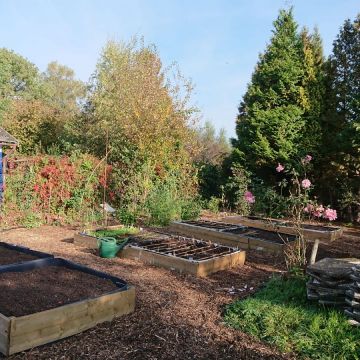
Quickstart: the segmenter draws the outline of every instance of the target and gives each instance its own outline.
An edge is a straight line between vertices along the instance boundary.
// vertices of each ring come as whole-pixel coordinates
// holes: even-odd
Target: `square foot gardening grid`
[[[226,223],[200,220],[198,221],[192,221],[174,222],[170,224],[170,229],[174,231],[179,232],[187,236],[193,236],[203,240],[208,241],[226,246],[230,246],[245,249],[252,249],[274,253],[283,253],[286,246],[292,243],[297,238],[293,235],[274,231],[268,231],[258,228]]]
[[[192,274],[196,276],[203,277],[217,271],[228,269],[234,266],[240,266],[244,265],[245,259],[245,252],[235,248],[223,246],[203,241],[172,235],[163,235],[155,233],[148,233],[138,236],[132,236],[129,243],[119,254],[120,257],[140,260],[153,265]]]
[[[52,268],[64,269],[68,272],[78,272],[109,283],[111,289],[95,296],[75,300],[59,306],[54,304],[45,310],[24,312],[24,315],[15,316],[8,313],[12,311],[12,305],[0,307],[0,352],[9,355],[70,336],[79,333],[105,321],[110,321],[115,317],[133,312],[135,305],[135,289],[122,280],[118,278],[60,258],[49,258],[36,261],[0,268],[0,282],[4,277],[20,279],[14,281],[17,287],[25,286],[27,279],[31,272],[42,271],[41,282]],[[7,296],[14,297],[12,304],[16,304],[16,295],[11,294],[11,286]],[[29,296],[29,306],[38,306]],[[51,297],[51,281],[50,284],[48,297]],[[85,286],[92,287],[90,280]],[[64,287],[64,293],[70,290]],[[27,300],[22,299],[23,303]]]
[[[199,221],[175,221],[170,224],[170,231],[178,232],[189,237],[194,237],[205,241],[209,241],[215,243],[225,246],[234,247],[242,249],[248,249],[249,247],[248,239],[245,235],[250,231],[247,227],[231,224],[201,220]]]
[[[247,226],[269,231],[274,231],[291,235],[297,235],[298,229],[290,221],[266,218],[247,216],[230,216],[222,219],[222,221],[225,221],[234,225]],[[341,237],[343,233],[343,229],[340,227],[317,224],[307,224],[303,223],[301,226],[301,231],[305,238],[309,240],[318,240],[322,242],[331,242]]]

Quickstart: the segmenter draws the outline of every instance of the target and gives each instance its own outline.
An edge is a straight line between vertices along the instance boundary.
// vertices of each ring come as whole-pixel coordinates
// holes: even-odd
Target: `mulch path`
[[[6,316],[21,316],[47,310],[73,302],[95,297],[117,289],[118,287],[110,280],[102,278],[76,270],[63,267],[53,266],[46,267],[24,272],[8,272],[0,274],[0,313]]]
[[[255,292],[275,272],[279,272],[285,269],[284,260],[280,257],[249,250],[245,266],[215,273],[206,278],[198,278],[147,265],[135,260],[123,259],[103,259],[98,257],[91,251],[71,244],[74,230],[57,227],[44,226],[36,229],[15,229],[0,233],[0,240],[29,247],[33,249],[48,252],[117,276],[135,286],[137,300],[135,312],[66,339],[11,356],[10,359],[147,359],[291,359],[295,356],[282,354],[273,348],[239,331],[226,327],[221,316],[225,306],[236,299],[244,298]],[[323,247],[328,253],[344,256],[348,252],[360,258],[360,240],[347,240],[339,239],[332,246],[320,247],[319,253],[324,254]]]
[[[30,254],[27,254],[16,250],[12,250],[4,247],[0,245],[0,265],[6,265],[15,263],[19,263],[33,260],[38,259],[37,257]]]

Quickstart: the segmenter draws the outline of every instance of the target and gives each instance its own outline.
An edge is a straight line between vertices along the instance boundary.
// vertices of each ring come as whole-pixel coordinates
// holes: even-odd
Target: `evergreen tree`
[[[360,13],[353,23],[348,19],[345,22],[337,38],[334,43],[333,53],[330,58],[331,64],[334,70],[333,74],[333,88],[336,98],[336,111],[343,123],[347,125],[350,125],[360,121]]]
[[[304,89],[303,104],[305,111],[303,117],[305,124],[302,134],[302,140],[300,146],[300,150],[307,153],[311,153],[317,159],[320,150],[322,129],[320,120],[324,107],[325,81],[324,68],[324,60],[322,42],[317,27],[311,35],[305,27],[301,33],[301,37],[303,49],[303,63],[304,75],[302,84]]]
[[[261,55],[249,86],[239,109],[236,129],[238,138],[233,144],[239,149],[247,167],[259,174],[266,175],[266,167],[273,167],[275,163],[288,161],[298,153],[305,124],[303,117],[305,111],[309,108],[307,95],[304,86],[303,47],[301,39],[297,32],[297,25],[293,18],[292,9],[288,10],[281,10],[278,17],[274,23],[273,37],[264,54]]]
[[[354,215],[360,212],[360,183],[359,179],[360,169],[360,14],[353,23],[348,19],[344,23],[333,45],[333,52],[326,65],[326,110],[323,117],[323,133],[321,161],[319,165],[320,179],[322,186],[321,196],[347,210],[350,219],[354,219]]]

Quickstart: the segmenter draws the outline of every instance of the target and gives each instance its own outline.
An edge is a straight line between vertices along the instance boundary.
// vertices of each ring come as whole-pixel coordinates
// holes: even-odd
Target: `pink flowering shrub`
[[[288,188],[289,182],[285,179],[279,183],[283,193],[285,187],[287,187],[290,194],[289,196],[290,204],[292,204],[292,211],[296,213],[296,218],[300,221],[303,213],[308,214],[309,218],[322,219],[333,221],[337,219],[337,214],[336,210],[332,209],[328,206],[325,208],[322,204],[318,204],[310,199],[309,191],[312,186],[311,182],[307,177],[307,169],[310,163],[313,159],[311,155],[306,155],[301,161],[301,172],[294,169],[283,171],[291,176],[290,185]],[[276,171],[281,173],[286,167],[278,163],[278,167],[276,167]],[[303,180],[299,180],[299,178],[303,178]]]
[[[311,217],[311,216],[315,218],[322,219],[320,218],[325,219],[331,221],[333,221],[337,219],[337,211],[333,209],[329,208],[331,207],[324,208],[324,206],[320,204],[315,206],[310,203],[305,206],[304,211],[306,213]]]
[[[325,209],[324,209],[323,205],[318,205],[320,206],[315,207],[314,211],[310,214],[317,218],[321,218],[323,215]]]
[[[292,219],[292,222],[297,234],[298,238],[296,245],[288,248],[285,253],[287,267],[290,268],[294,266],[302,268],[306,266],[307,262],[307,240],[303,233],[303,226],[304,214],[307,214],[309,218],[324,219],[331,221],[336,220],[337,216],[336,210],[329,208],[317,203],[310,199],[310,195],[312,184],[307,175],[309,164],[312,160],[312,155],[306,155],[300,162],[299,167],[283,171],[284,173],[290,176],[284,178],[279,184],[282,196],[284,192],[287,194],[288,205],[288,212]],[[286,168],[279,163],[275,171],[280,172]]]
[[[304,207],[304,212],[310,214],[312,214],[314,211],[314,205],[310,204],[307,204],[305,208]]]
[[[250,191],[246,191],[244,194],[244,198],[247,203],[251,204],[255,203],[255,197]]]
[[[329,221],[333,221],[337,219],[337,211],[335,209],[327,208],[324,213],[324,218],[328,219]]]
[[[312,157],[311,155],[306,155],[304,159],[302,159],[302,163],[305,164],[309,163],[310,161],[311,163]]]
[[[311,183],[309,179],[304,179],[303,181],[302,179],[301,186],[305,189],[309,189],[311,185]]]

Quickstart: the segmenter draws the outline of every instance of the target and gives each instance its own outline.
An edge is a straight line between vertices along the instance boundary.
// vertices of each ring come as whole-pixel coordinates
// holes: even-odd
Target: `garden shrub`
[[[233,164],[231,168],[231,175],[222,189],[223,191],[223,196],[226,200],[226,207],[233,211],[243,215],[247,215],[250,209],[249,207],[249,203],[244,199],[244,195],[247,190],[250,183],[250,179],[249,174],[241,165],[237,164]]]
[[[202,208],[202,202],[197,198],[192,198],[188,199],[184,199],[182,202],[181,207],[181,216],[180,216],[182,220],[194,220],[199,218]]]
[[[221,199],[213,196],[213,197],[209,198],[211,199],[207,202],[207,209],[216,214],[217,213],[219,212],[220,207],[221,203]]]
[[[260,215],[273,218],[279,218],[290,215],[289,212],[290,199],[281,194],[274,188],[268,185],[265,185],[260,179],[256,179],[252,181],[253,187],[253,191],[256,198],[256,201],[253,206],[253,212]]]
[[[201,207],[200,203],[197,199],[190,196],[179,189],[178,181],[174,175],[164,182],[157,182],[147,198],[143,211],[147,216],[147,223],[155,225],[168,225],[171,221],[181,219],[186,220],[195,219],[200,215]]]
[[[172,184],[158,184],[153,191],[149,196],[146,203],[146,210],[149,216],[148,223],[156,225],[167,225],[173,220],[180,218],[181,210],[181,203],[178,198],[175,190]]]
[[[39,156],[25,159],[23,163],[18,164],[10,161],[10,169],[6,179],[6,187],[2,221],[24,224],[28,226],[37,225],[41,223],[68,223],[91,222],[99,220],[102,215],[99,205],[101,201],[101,192],[104,167],[98,165],[99,161],[91,156],[78,153],[74,153],[71,157]]]

